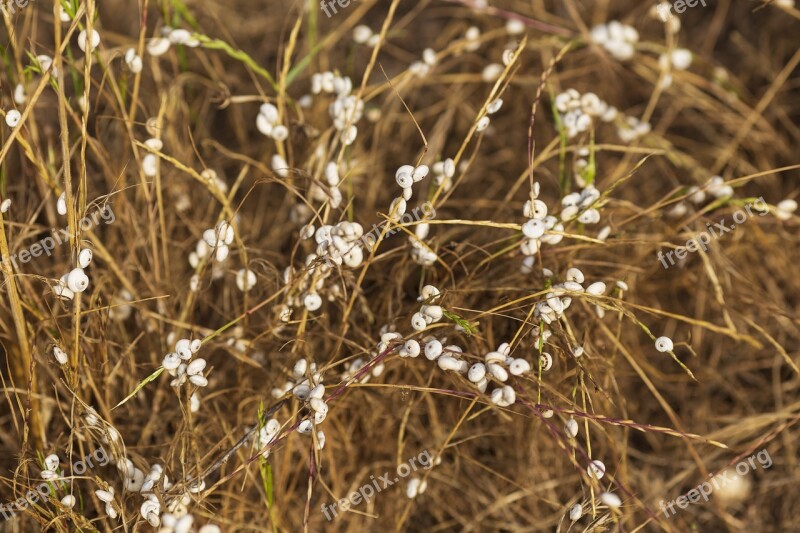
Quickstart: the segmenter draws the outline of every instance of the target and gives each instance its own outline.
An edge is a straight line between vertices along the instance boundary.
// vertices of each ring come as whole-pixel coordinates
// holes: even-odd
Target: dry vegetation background
[[[57,229],[69,227],[72,239],[49,255],[2,267],[0,450],[0,503],[9,504],[42,482],[43,457],[57,453],[65,472],[49,497],[0,521],[3,531],[149,531],[140,491],[125,489],[125,457],[144,475],[159,463],[172,486],[156,482],[151,498],[163,531],[800,531],[800,422],[798,219],[782,201],[798,196],[800,125],[800,14],[790,3],[712,0],[679,14],[680,29],[653,16],[653,2],[596,0],[464,2],[436,0],[356,1],[328,19],[315,1],[241,0],[80,1],[72,21],[59,22],[52,1],[38,0],[3,17],[0,109],[22,113],[17,126],[0,128],[0,195],[12,203],[0,221],[0,253],[16,255]],[[419,265],[410,238],[420,225],[415,220],[365,253],[361,266],[335,266],[320,284],[321,308],[304,308],[309,276],[319,278],[320,260],[305,262],[318,243],[300,236],[303,224],[385,223],[399,190],[394,177],[399,166],[427,164],[453,157],[456,168],[450,189],[430,175],[415,186],[407,211],[430,201],[437,211],[423,245],[437,255],[432,264]],[[542,244],[528,273],[520,250],[523,207],[538,181],[541,199],[558,218],[564,196],[582,188],[573,170],[584,149],[593,155],[600,222],[565,221],[558,244]],[[463,373],[445,371],[424,356],[400,357],[395,345],[431,335],[460,347],[469,366],[505,342],[534,368],[479,392]],[[619,110],[617,125],[594,119],[589,129],[562,142],[554,116],[554,98],[569,88],[592,93]],[[328,71],[348,77],[365,106],[354,143],[344,147],[328,110],[336,95],[311,93],[313,74]],[[322,509],[426,450],[438,464],[415,473],[428,488],[409,499],[406,478],[327,522]],[[658,502],[676,499],[713,475],[766,448],[773,462],[667,519]],[[289,392],[278,394],[300,358],[316,363],[330,411],[312,434],[298,434],[309,405]],[[770,208],[667,270],[656,258],[761,196]],[[166,372],[145,383],[182,337],[201,340],[208,386],[172,386]],[[535,311],[571,267],[607,285],[602,294],[575,293],[568,309],[548,326]],[[616,19],[637,29],[635,56],[621,61],[590,39],[591,28]],[[204,231],[228,220],[236,234],[226,261],[188,261]],[[76,268],[80,249],[92,249],[88,289],[65,302],[54,294],[60,277]],[[425,284],[438,286],[445,316],[421,334],[410,326]],[[188,30],[199,46],[174,45],[155,58],[147,46],[167,26]],[[274,103],[289,137],[272,139],[257,130],[256,117],[264,102]],[[624,113],[651,123],[651,132],[624,142],[616,131]],[[689,197],[718,174],[734,194],[697,203]],[[68,466],[102,446],[113,462],[78,475]],[[689,69],[664,71],[658,57],[680,47],[694,54]],[[353,378],[353,362],[377,357],[384,371],[365,382]],[[269,445],[245,438],[271,417],[281,424]],[[78,221],[106,204],[116,219],[81,231]],[[101,35],[99,47],[87,56],[76,44],[87,24]],[[502,408],[489,398],[494,387],[512,386],[517,401]],[[325,181],[325,165],[339,162],[341,203]],[[663,334],[674,341],[674,354],[696,379],[653,344]],[[256,274],[256,286],[242,293],[235,280],[243,267]],[[41,74],[36,55],[54,56],[58,77]],[[504,102],[482,132],[475,127],[497,96]],[[586,474],[590,458],[603,461],[607,473],[599,481]],[[361,45],[352,36],[360,24],[382,37]],[[134,74],[124,58],[129,47],[142,59],[141,71]],[[416,64],[427,47],[438,55],[428,70]],[[552,369],[539,371],[539,351],[553,355]],[[394,328],[399,338],[377,349],[382,333]],[[109,506],[94,491],[115,489]],[[64,192],[67,216],[58,214],[57,199]],[[571,439],[564,424],[578,422],[578,435]],[[573,523],[568,514],[579,503],[583,516]],[[280,317],[284,304],[295,305],[287,322]],[[506,49],[515,51],[508,67],[501,60]],[[551,334],[541,346],[535,330]],[[27,97],[14,101],[18,83]],[[225,186],[207,178],[211,168]]]

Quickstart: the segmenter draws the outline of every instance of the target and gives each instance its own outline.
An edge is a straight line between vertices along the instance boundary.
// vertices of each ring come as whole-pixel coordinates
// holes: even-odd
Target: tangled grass
[[[0,216],[0,251],[2,262],[0,456],[1,531],[385,531],[800,531],[798,294],[797,189],[799,14],[791,2],[710,2],[662,22],[648,3],[628,1],[503,2],[360,0],[327,17],[317,2],[74,1],[59,6],[40,0],[4,13],[0,193],[12,203]],[[761,198],[764,210],[666,270],[657,258]],[[670,514],[659,507],[764,449],[770,458],[704,500]],[[328,519],[324,509],[425,453],[425,467]],[[589,126],[579,131],[558,107],[571,87],[619,110],[609,121],[587,111]],[[479,388],[465,371],[504,344],[529,369],[503,380],[500,368]],[[183,384],[164,358],[181,338],[203,340],[193,359],[207,361],[200,378]],[[345,221],[376,229],[376,243],[337,256],[330,233],[314,239],[320,225],[359,233]],[[432,170],[414,185],[407,212],[428,202],[434,211],[401,219],[395,170],[425,164]],[[60,278],[79,266],[83,249],[93,251],[86,290],[66,299]],[[541,237],[529,238],[525,203],[540,199],[555,218]],[[598,40],[598,26],[614,19],[637,29],[637,40]],[[63,471],[36,502],[25,495],[41,486],[49,455],[57,454]],[[567,216],[569,194],[582,191],[592,214]],[[441,318],[412,329],[420,305],[441,306]],[[65,227],[68,240],[37,256],[32,248]],[[408,352],[429,346],[433,336],[446,348],[437,362]],[[568,269],[579,269],[587,287],[567,292]],[[307,389],[324,382],[324,418]],[[85,229],[80,221],[101,209],[114,215]],[[77,45],[82,31],[90,49],[93,30],[101,40],[90,54]],[[606,465],[601,479],[586,471],[592,459]],[[691,66],[680,65],[674,51],[691,51]],[[653,343],[664,335],[674,348],[660,353]],[[445,159],[453,158],[453,177],[441,176]],[[79,473],[75,463],[94,456],[94,465]]]

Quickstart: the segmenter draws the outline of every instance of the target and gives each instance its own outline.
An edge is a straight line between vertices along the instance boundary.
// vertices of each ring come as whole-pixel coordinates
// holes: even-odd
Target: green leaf
[[[276,92],[280,92],[278,86],[271,74],[265,69],[256,63],[257,62],[244,51],[235,49],[225,42],[218,39],[212,39],[207,36],[197,33],[192,35],[201,42],[202,47],[207,49],[224,51],[230,57],[243,63],[268,81]]]
[[[467,335],[472,335],[478,330],[466,320],[460,316],[454,313],[448,312],[450,311],[443,310],[443,315],[447,318],[455,323],[463,329]]]
[[[129,400],[133,397],[149,383],[153,381],[159,377],[164,370],[164,367],[161,367],[152,374],[140,382],[134,390],[124,399],[111,409],[111,410],[118,408]]]

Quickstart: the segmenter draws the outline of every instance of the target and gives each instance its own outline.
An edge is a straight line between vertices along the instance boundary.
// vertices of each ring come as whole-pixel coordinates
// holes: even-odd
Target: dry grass
[[[187,503],[195,525],[216,524],[225,531],[798,531],[800,386],[798,217],[776,218],[774,205],[798,195],[800,123],[796,8],[726,0],[685,11],[676,36],[649,14],[649,3],[502,0],[486,12],[465,1],[357,1],[328,20],[316,3],[188,0],[80,2],[76,21],[56,25],[51,1],[39,0],[3,18],[2,110],[22,112],[18,127],[1,126],[0,193],[13,204],[0,218],[0,255],[18,254],[56,229],[69,227],[70,241],[27,263],[2,265],[0,451],[0,503],[11,502],[41,482],[42,458],[55,452],[68,465],[102,447],[115,462],[127,457],[146,474],[158,462],[175,486],[155,489],[163,510],[201,476],[207,485]],[[68,478],[57,496],[0,523],[0,531],[134,531],[152,529],[139,513],[143,495],[127,491],[111,463]],[[510,380],[517,402],[500,408],[459,373],[443,371],[425,358],[401,358],[393,348],[375,350],[387,324],[407,339],[432,334],[462,348],[470,365],[505,341],[535,369]],[[298,205],[306,205],[316,226],[348,220],[381,227],[380,245],[356,268],[335,268],[325,282],[319,311],[296,308],[288,322],[280,321],[279,308],[303,294],[307,258],[317,243],[299,238]],[[551,214],[558,214],[563,196],[578,189],[572,171],[580,147],[592,149],[600,198],[600,224],[567,223],[561,243],[542,246],[531,274],[520,272],[523,207],[537,181]],[[408,211],[428,200],[436,207],[425,244],[438,255],[431,267],[414,263],[408,238],[417,225],[386,222],[398,190],[393,173],[402,164],[432,163],[453,157],[458,169],[449,190],[428,178],[415,185]],[[562,143],[554,118],[553,97],[572,86],[652,124],[652,132],[626,144],[607,123]],[[426,450],[442,460],[424,475],[426,493],[408,500],[403,482],[327,522],[321,509]],[[339,143],[328,110],[334,96],[318,95],[302,108],[313,74],[328,69],[349,77],[367,107],[352,146]],[[314,362],[323,375],[331,410],[322,424],[326,446],[296,430],[308,407],[291,395],[272,397],[302,357]],[[609,286],[603,295],[577,294],[543,347],[536,342],[534,308],[550,291],[542,267],[562,281],[570,266]],[[722,492],[667,519],[658,502],[673,500],[717,473],[764,448],[774,463],[744,476],[740,494]],[[200,409],[189,408],[194,385],[172,388],[165,373],[152,377],[180,337],[202,338],[208,387],[198,389]],[[664,270],[655,254],[674,248],[760,196],[772,207],[670,269]],[[616,19],[636,27],[641,35],[634,58],[621,62],[587,39],[593,25]],[[187,261],[205,229],[234,218],[235,238],[225,263]],[[446,317],[421,335],[410,328],[420,289],[428,283],[440,287]],[[65,303],[52,294],[58,278],[75,267],[80,249],[93,249],[89,289]],[[144,52],[147,42],[167,24],[196,32],[200,47],[174,46],[158,59]],[[659,53],[685,47],[695,54],[690,70],[672,72],[672,86],[660,89]],[[263,409],[283,426],[265,461],[250,438]],[[274,102],[290,137],[276,142],[255,129],[260,104]],[[717,173],[735,188],[734,198],[696,205],[685,200]],[[329,160],[342,163],[341,206],[314,196]],[[366,382],[342,378],[348,363],[374,356],[386,369]],[[99,30],[103,42],[92,56],[81,53],[76,36],[88,25]],[[437,65],[420,78],[408,68],[428,46],[437,52]],[[116,220],[80,230],[80,220],[108,204]],[[114,486],[118,519],[110,519],[94,490]],[[382,35],[378,44],[354,44],[353,29],[363,23]],[[493,82],[480,74],[509,48],[516,52]],[[53,56],[58,78],[31,70],[39,53]],[[247,294],[236,289],[236,271],[248,267],[258,282]],[[122,59],[130,46],[143,57],[142,73],[133,74]],[[498,95],[505,101],[484,132],[476,125]],[[598,482],[585,474],[590,458],[604,461],[608,473]],[[656,351],[652,341],[663,334],[675,340],[674,356]],[[478,49],[470,50],[464,34],[471,25],[481,28]],[[552,370],[542,373],[536,362],[542,349],[555,358]],[[607,490],[622,498],[618,511],[598,502]],[[526,33],[510,36],[505,21],[522,17]],[[577,439],[566,438],[564,424],[572,416],[580,423]],[[15,105],[12,94],[19,81],[26,85],[27,103]],[[228,186],[224,192],[202,176],[212,168]],[[582,502],[585,515],[574,525],[567,517],[573,504]],[[145,157],[157,155],[158,173],[147,177]],[[292,171],[274,172],[274,154],[284,157]],[[70,491],[79,501],[70,511],[58,502]],[[689,209],[677,219],[666,214],[681,201]],[[57,197],[66,193],[67,216],[57,214]],[[91,405],[101,422],[91,428],[85,417]],[[68,354],[63,366],[53,356],[54,343]],[[298,271],[287,284],[281,277],[290,264]],[[144,144],[152,136],[164,142],[160,150]]]

